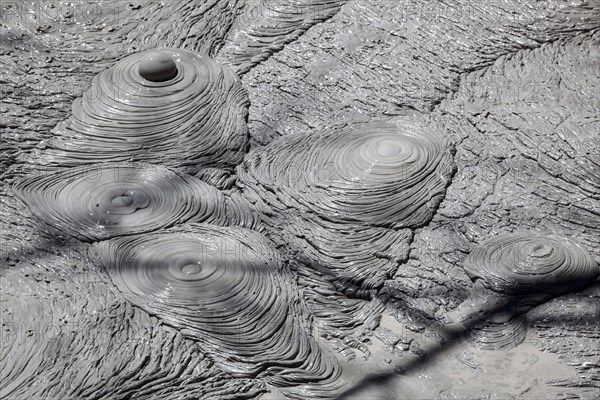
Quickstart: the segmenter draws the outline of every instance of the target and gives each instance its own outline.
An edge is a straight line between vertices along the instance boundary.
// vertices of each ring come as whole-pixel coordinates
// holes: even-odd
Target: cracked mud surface
[[[265,0],[148,2],[3,3],[0,32],[0,75],[2,94],[0,126],[0,215],[2,339],[0,357],[0,398],[80,398],[84,399],[299,398],[422,399],[595,399],[600,397],[600,285],[595,268],[600,260],[600,3],[596,1],[438,1],[425,5],[414,1],[346,0]],[[203,53],[215,60],[210,73],[226,68],[239,74],[241,85],[230,82],[196,100],[216,122],[193,138],[214,138],[220,158],[204,151],[192,164],[189,144],[178,142],[177,124],[153,131],[154,149],[118,161],[145,161],[156,165],[113,163],[107,181],[91,179],[84,161],[83,174],[38,162],[52,141],[78,112],[71,106],[86,93],[89,102],[103,99],[96,76],[130,54],[165,46]],[[473,273],[474,251],[495,238],[521,231],[573,241],[591,271],[582,290],[561,286],[550,295],[507,300],[489,287],[515,288],[500,281]],[[417,121],[451,149],[393,199],[383,176],[403,183],[414,169],[395,177],[361,163],[374,155],[373,167],[396,149],[394,142],[351,153],[348,141],[324,147],[317,138],[338,135],[339,127],[393,120]],[[194,279],[210,274],[182,255],[205,234],[232,244],[234,258],[206,291]],[[319,192],[319,185],[356,167],[373,175],[353,174],[359,184]],[[153,182],[110,179],[129,167]],[[484,320],[468,306],[482,299],[493,306]],[[146,121],[133,117],[132,138],[152,124],[152,112]],[[83,217],[92,198],[104,200],[101,214]],[[171,265],[168,273],[139,271],[163,263]],[[482,323],[467,333],[447,323]],[[99,230],[94,226],[112,211],[113,225]],[[136,255],[113,270],[105,265],[127,255]],[[531,252],[544,261],[551,250],[542,245]],[[370,195],[357,198],[344,192],[359,188]],[[353,162],[330,163],[332,155]],[[118,132],[109,122],[100,132]],[[562,262],[569,278],[574,264]],[[280,178],[287,162],[293,172]],[[235,141],[227,129],[248,140]],[[507,271],[517,269],[509,256]],[[254,259],[240,245],[258,253]],[[298,171],[308,184],[299,184]]]

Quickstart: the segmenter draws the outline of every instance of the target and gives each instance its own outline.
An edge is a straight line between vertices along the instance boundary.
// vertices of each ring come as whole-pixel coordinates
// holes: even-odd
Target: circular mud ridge
[[[527,318],[523,315],[518,315],[506,321],[488,321],[470,329],[469,341],[471,345],[484,350],[501,350],[505,351],[518,346],[524,341],[527,334]]]
[[[151,231],[191,220],[221,224],[227,221],[225,200],[222,194],[214,188],[197,179],[164,167],[138,163],[122,163],[107,165],[101,164],[85,167],[72,168],[44,175],[32,176],[19,181],[13,187],[14,191],[27,205],[36,216],[47,224],[84,241],[93,241],[123,235],[128,235]]]
[[[92,256],[108,273],[115,284],[129,301],[180,330],[183,335],[198,341],[219,366],[235,376],[264,378],[266,382],[290,391],[302,390],[320,397],[330,397],[337,387],[335,382],[340,372],[336,360],[323,352],[309,334],[310,326],[308,314],[299,303],[298,290],[292,283],[292,277],[283,267],[283,260],[268,240],[256,232],[241,228],[221,228],[209,225],[194,224],[178,226],[167,232],[117,238],[94,244]]]
[[[277,193],[277,202],[303,210],[308,210],[329,221],[365,223],[369,225],[400,228],[421,226],[431,219],[442,198],[453,171],[453,160],[449,141],[438,132],[408,118],[398,118],[349,123],[328,128],[320,132],[290,136],[279,139],[263,149],[249,154],[245,161],[238,169],[238,174],[243,185],[252,187],[261,193],[266,190]]]
[[[552,235],[544,235],[532,232],[516,232],[496,236],[483,242],[472,251],[467,257],[464,264],[464,268],[468,275],[473,279],[482,281],[484,286],[496,292],[513,295],[530,295],[536,293],[542,293],[552,295],[558,295],[578,290],[592,283],[600,274],[600,269],[590,252],[582,245],[573,240]]]
[[[235,73],[207,56],[179,49],[161,49],[130,55],[94,78],[90,88],[72,105],[72,117],[57,126],[53,131],[54,137],[40,154],[45,164],[63,166],[75,166],[91,162],[112,161],[147,161],[170,166],[199,166],[232,167],[239,163],[249,148],[249,137],[246,123],[249,103],[247,95]]]

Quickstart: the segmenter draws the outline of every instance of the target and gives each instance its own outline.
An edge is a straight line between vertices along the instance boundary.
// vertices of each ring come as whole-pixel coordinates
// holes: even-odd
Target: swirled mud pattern
[[[477,347],[486,350],[507,350],[516,347],[524,341],[527,333],[527,319],[523,314],[512,318],[507,321],[494,322],[490,321],[475,327],[470,332],[469,341]]]
[[[237,171],[243,185],[255,188],[263,188],[267,203],[313,213],[326,220],[394,228],[419,227],[431,220],[454,170],[450,143],[442,134],[408,118],[397,118],[343,124],[309,134],[302,134],[285,137],[275,141],[265,148],[249,154]]]
[[[600,274],[600,269],[589,251],[582,245],[572,239],[539,232],[525,231],[497,235],[482,242],[471,251],[464,261],[464,269],[475,282],[469,297],[447,316],[449,322],[456,322],[471,331],[470,339],[479,347],[486,349],[505,349],[516,346],[522,342],[526,333],[526,322],[522,316],[532,308],[554,297],[567,293],[580,290],[592,284]]]
[[[222,228],[206,225],[193,224],[174,228],[168,232],[118,238],[94,244],[95,259],[105,268],[115,284],[129,301],[181,331],[184,336],[198,341],[218,365],[228,373],[243,377],[258,377],[280,388],[287,396],[301,398],[306,396],[331,397],[339,385],[336,381],[340,372],[337,362],[320,348],[310,335],[311,323],[307,312],[302,308],[292,276],[286,269],[279,255],[268,240],[258,233],[241,228]]]
[[[513,296],[495,292],[485,287],[481,281],[476,281],[467,298],[453,310],[445,314],[443,318],[443,326],[440,326],[441,340],[445,343],[455,335],[463,336],[468,344],[484,350],[508,350],[521,344],[527,333],[527,320],[525,315],[531,308],[548,300],[550,295],[533,293],[525,296]]]
[[[48,225],[82,240],[90,241],[151,231],[191,220],[216,224],[226,224],[228,220],[246,221],[252,226],[253,217],[244,217],[249,211],[241,204],[228,211],[225,198],[219,191],[197,179],[164,167],[141,163],[117,163],[110,166],[102,164],[66,169],[44,175],[32,176],[19,181],[13,187],[14,191],[27,205],[36,216]]]
[[[217,59],[234,66],[237,72],[242,74],[266,59],[273,53],[282,49],[284,45],[296,39],[314,24],[329,18],[337,13],[346,0],[274,0],[248,1],[244,10],[237,18],[225,39],[225,43],[218,53]]]
[[[375,298],[368,302],[354,298],[349,298],[348,294],[339,292],[338,288],[321,274],[301,263],[297,264],[294,270],[299,279],[298,283],[302,290],[303,297],[318,326],[322,336],[341,338],[347,337],[356,330],[362,327],[368,330],[376,327],[385,308],[384,303],[379,299]]]
[[[538,46],[541,41],[554,40],[592,26],[595,6],[585,2],[575,2],[567,8],[557,2],[525,2],[521,4],[475,4],[471,14],[472,2],[446,2],[442,5],[456,10],[446,19],[436,12],[411,18],[403,23],[398,20],[407,13],[397,12],[392,22],[385,11],[397,6],[391,2],[358,1],[344,8],[348,11],[338,19],[312,30],[313,34],[272,60],[248,80],[249,86],[263,85],[253,102],[256,112],[265,114],[255,116],[257,131],[278,133],[294,131],[293,124],[314,126],[316,121],[330,118],[338,109],[381,114],[394,110],[398,104],[422,104],[423,94],[413,90],[413,84],[431,83],[434,95],[425,94],[425,103],[433,104],[454,89],[454,83],[470,82],[457,74],[466,69],[481,75],[480,67],[495,60],[501,52],[509,52],[508,56],[517,66],[528,58],[512,57],[517,48]],[[76,81],[98,65],[98,61],[106,58],[101,45],[88,48],[88,41],[102,43],[110,36],[122,38],[99,30],[90,35],[82,20],[81,25],[84,35],[70,24],[67,29],[78,32],[76,37],[90,57],[88,61],[60,56],[74,51],[61,49],[62,32],[53,39],[48,35],[19,39],[18,46],[23,45],[25,57],[4,52],[3,61],[18,60],[19,68],[9,67],[3,78],[17,82],[54,79],[57,73],[77,78],[61,79],[61,83]],[[190,46],[212,46],[215,31],[228,32],[229,15],[221,19],[221,3],[209,9],[197,10],[200,2],[185,1],[176,5],[151,4],[154,18],[141,20],[126,25],[135,25],[140,34],[118,44],[120,54],[127,47],[147,45],[147,41],[134,39],[149,38],[159,44],[174,43]],[[64,94],[23,95],[19,104],[25,107],[10,110],[9,129],[14,133],[17,149],[10,149],[10,158],[14,158],[22,144],[24,133],[49,132],[54,116],[64,113],[59,103]],[[503,132],[500,125],[508,125],[515,135],[531,134],[530,126],[537,126],[542,135],[528,138],[531,148],[546,148],[550,140],[545,135],[555,127],[547,128],[538,122],[548,115],[547,108],[534,105],[538,115],[518,113],[519,105],[508,110],[510,125],[504,117],[499,124],[478,125],[484,139],[483,144],[473,149],[475,155],[484,148],[499,148],[489,144],[490,131]],[[547,178],[549,184],[543,195],[568,204],[564,217],[574,226],[594,225],[593,215],[580,213],[571,199],[565,200],[564,192],[577,193],[574,185],[564,187],[560,179]],[[552,93],[553,100],[560,99],[565,92],[576,92],[588,105],[597,73],[589,81],[570,73],[562,74],[561,87]],[[48,39],[55,62],[44,62],[43,53],[29,53],[37,44]],[[533,69],[544,72],[557,63],[548,57],[549,48],[542,48],[543,52],[534,53],[542,65]],[[430,283],[419,276],[408,277],[423,293],[423,298],[433,296]],[[594,170],[581,168],[581,185],[593,182]],[[514,215],[515,208],[509,208],[513,225],[536,223]],[[476,215],[471,226],[494,226],[494,222]],[[576,119],[584,131],[592,127],[585,122],[596,119],[593,115]],[[484,98],[480,116],[487,118],[491,103]],[[508,76],[507,64],[498,63],[499,76]],[[561,148],[554,166],[561,168],[565,158]],[[330,61],[336,58],[344,68],[341,72]],[[583,92],[573,88],[572,83],[587,85]],[[431,262],[422,261],[422,269],[431,271]],[[528,128],[516,132],[514,120]],[[391,93],[393,101],[379,101]],[[562,177],[577,169],[565,168]],[[383,4],[385,8],[370,7],[371,3]],[[301,98],[311,99],[303,105],[298,103]],[[346,38],[351,30],[358,38]],[[316,61],[304,67],[306,58]],[[353,80],[343,79],[349,70]],[[524,74],[520,74],[528,82],[535,80]],[[317,83],[311,76],[324,77]],[[491,114],[499,115],[495,104]],[[340,54],[338,48],[351,49]],[[144,15],[147,7],[144,3],[141,10]],[[157,20],[163,23],[154,29]],[[562,46],[558,39],[555,47]]]
[[[452,148],[446,138],[435,130],[430,131],[418,121],[407,118],[347,122],[310,134],[306,133],[281,138],[265,148],[251,152],[237,169],[240,189],[252,203],[264,205],[265,223],[272,226],[271,236],[308,260],[315,268],[328,273],[343,284],[350,283],[343,291],[353,292],[352,284],[369,289],[380,288],[384,281],[392,276],[401,261],[407,257],[411,231],[403,228],[416,228],[428,222],[433,216],[453,172]]]
[[[178,49],[161,49],[131,55],[121,60],[112,67],[96,76],[82,98],[73,101],[72,118],[59,124],[53,131],[53,138],[42,143],[34,159],[39,156],[38,163],[62,166],[75,166],[92,162],[115,161],[147,161],[169,166],[198,166],[231,167],[239,163],[248,149],[249,139],[246,123],[248,112],[248,101],[246,93],[236,75],[226,67],[220,65],[207,56]],[[172,59],[176,67],[175,75],[170,79],[155,81],[144,78],[143,59],[153,54]]]
[[[366,227],[329,223],[325,227],[322,220],[308,214],[302,216],[303,220],[299,223],[295,215],[291,217],[283,216],[274,221],[264,217],[265,223],[272,239],[279,245],[291,249],[290,256],[303,262],[320,272],[320,276],[325,277],[334,284],[338,291],[349,297],[370,300],[375,295],[376,289],[381,287],[387,279],[391,278],[401,263],[408,258],[409,244],[413,234],[407,229],[396,230],[374,227]]]
[[[88,269],[82,252],[77,249],[70,249],[70,255],[55,256],[47,254],[41,258],[23,261],[0,276],[2,288],[2,340],[0,344],[0,389],[3,399],[11,400],[41,398],[66,399],[76,398],[97,399],[187,399],[196,398],[227,399],[254,398],[266,390],[261,382],[249,379],[235,379],[217,368],[200,350],[193,341],[185,339],[176,331],[127,302],[101,272]]]
[[[464,269],[472,279],[481,281],[488,288],[496,292],[512,295],[526,295],[536,293],[542,293],[554,296],[579,290],[591,284],[600,274],[600,268],[589,251],[582,245],[572,239],[533,232],[517,232],[498,235],[482,242],[465,258]]]

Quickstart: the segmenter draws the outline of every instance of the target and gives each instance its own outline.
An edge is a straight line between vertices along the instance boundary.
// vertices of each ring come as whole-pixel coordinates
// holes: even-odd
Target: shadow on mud
[[[466,323],[450,325],[436,324],[428,326],[426,330],[435,330],[443,339],[439,347],[429,352],[426,357],[422,357],[396,365],[388,371],[367,376],[339,395],[336,400],[362,399],[361,395],[371,389],[378,390],[392,385],[395,380],[402,376],[406,376],[423,368],[439,359],[439,356],[449,352],[459,346],[472,335],[473,331],[494,317],[505,314],[508,309],[516,310],[523,300],[523,296],[516,297],[494,307],[488,309],[478,315],[469,315]],[[539,322],[545,325],[558,326],[569,322],[598,324],[599,320],[598,311],[590,313],[590,312],[575,317],[571,320],[550,315],[537,316],[533,318],[528,318],[527,323],[529,327]],[[598,279],[584,290],[600,287],[600,279]],[[556,296],[543,302],[538,306],[541,306],[546,302],[563,296]],[[575,294],[578,292],[572,292],[564,296]],[[393,393],[399,397],[403,393]],[[518,318],[519,314],[515,314],[513,318]],[[525,315],[527,311],[520,314]]]

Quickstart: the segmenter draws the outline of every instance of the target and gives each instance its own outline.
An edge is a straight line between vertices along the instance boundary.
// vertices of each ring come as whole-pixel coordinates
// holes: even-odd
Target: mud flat
[[[2,330],[0,349],[0,398],[146,399],[229,398],[483,399],[600,398],[600,280],[600,89],[600,4],[596,1],[469,1],[285,0],[84,2],[61,3],[3,2],[0,31],[1,110],[0,127],[0,299]]]

